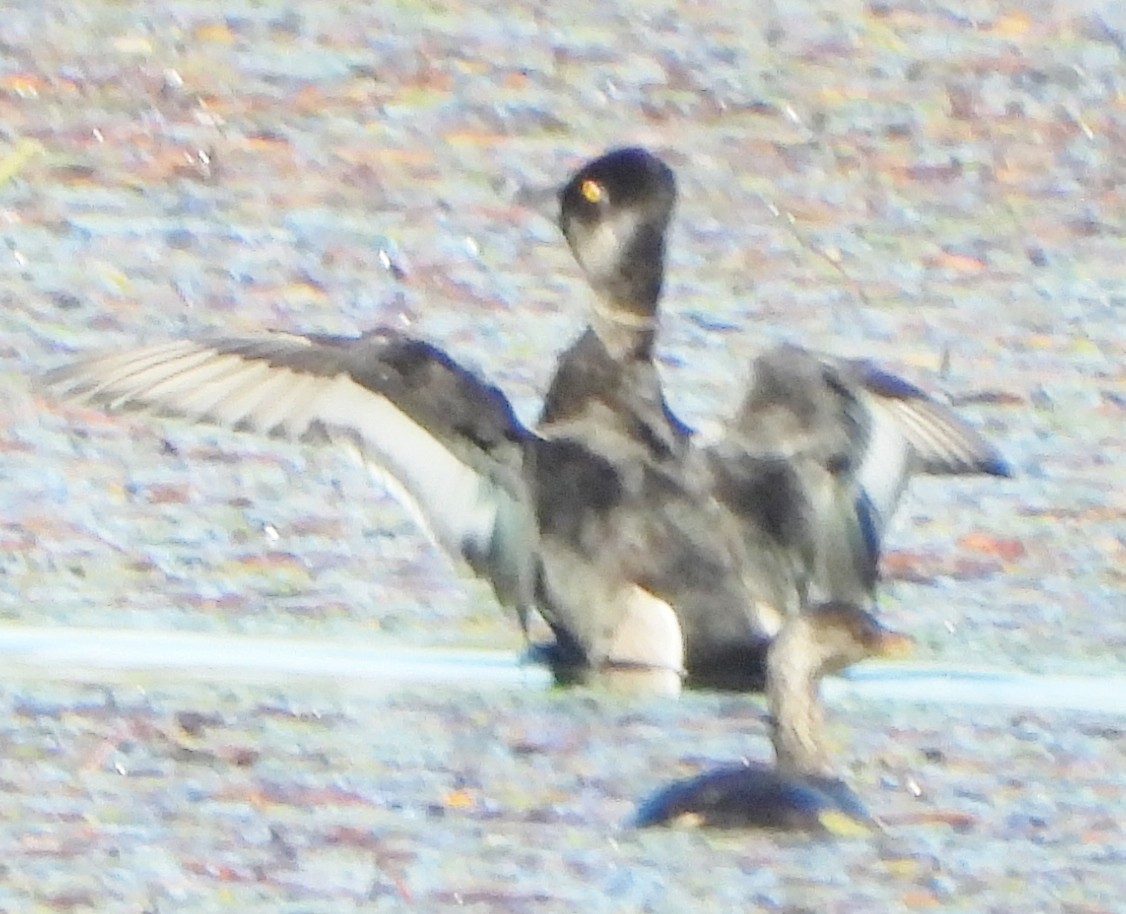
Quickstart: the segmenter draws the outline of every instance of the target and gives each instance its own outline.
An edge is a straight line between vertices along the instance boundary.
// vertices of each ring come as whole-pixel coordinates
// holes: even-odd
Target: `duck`
[[[797,384],[796,360],[785,355],[759,357],[742,407],[719,442],[701,443],[667,405],[654,357],[667,235],[677,196],[674,172],[657,156],[637,146],[610,151],[577,170],[559,191],[558,225],[594,294],[585,331],[561,354],[535,427],[522,426],[502,392],[430,343],[385,326],[354,338],[267,332],[160,343],[134,350],[83,357],[47,375],[48,386],[65,398],[117,410],[139,410],[295,439],[329,440],[353,448],[444,551],[491,585],[499,603],[512,609],[525,628],[533,612],[543,617],[556,639],[547,657],[565,682],[595,677],[675,693],[686,675],[691,686],[761,689],[766,648],[786,618],[807,603],[812,592],[852,598],[856,587],[837,585],[841,567],[851,564],[857,580],[874,579],[879,532],[868,512],[862,476],[869,414],[855,386],[840,384],[843,408],[825,408],[825,363],[809,355],[808,397],[816,408],[808,414],[785,394]],[[819,555],[837,541],[847,543],[845,562]],[[818,484],[838,510],[828,523]],[[845,530],[838,539],[819,531]]]
[[[659,788],[640,802],[630,824],[638,828],[673,826],[719,829],[760,829],[854,836],[880,830],[880,821],[836,772],[827,747],[824,712],[819,693],[821,679],[869,658],[901,658],[911,653],[914,641],[908,636],[884,627],[872,614],[853,604],[835,602],[812,605],[789,619],[768,648],[766,690],[774,764],[751,761],[721,766]]]

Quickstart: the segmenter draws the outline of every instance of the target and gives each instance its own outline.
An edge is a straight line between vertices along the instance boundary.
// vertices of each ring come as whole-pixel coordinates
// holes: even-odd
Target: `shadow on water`
[[[358,683],[462,685],[466,687],[547,688],[552,680],[546,669],[525,663],[510,651],[416,648],[340,641],[250,637],[237,635],[107,629],[26,627],[0,627],[0,660],[6,677],[79,681],[114,679],[147,672],[175,679],[195,679],[284,684],[295,676]],[[823,694],[831,703],[845,698],[932,704],[1030,707],[1109,713],[1126,715],[1126,674],[1091,676],[1051,675],[911,663],[870,663],[852,669],[844,676],[825,681]]]

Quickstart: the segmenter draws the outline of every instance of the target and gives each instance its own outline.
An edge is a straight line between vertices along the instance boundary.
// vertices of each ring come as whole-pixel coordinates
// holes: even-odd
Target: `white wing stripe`
[[[879,515],[881,531],[889,520],[907,483],[912,453],[896,417],[879,401],[871,402],[868,438],[856,479]]]
[[[487,546],[492,537],[497,515],[497,493],[487,480],[459,460],[427,432],[399,410],[386,398],[358,385],[345,375],[340,375],[318,400],[314,418],[322,423],[333,437],[352,437],[370,468],[386,483],[389,476],[392,482],[389,488],[439,544],[454,552],[463,553],[467,543]]]
[[[325,387],[332,380],[287,369],[275,369],[279,385],[271,401],[262,402],[257,410],[257,428],[266,433],[281,432],[292,438],[300,438],[307,433],[316,402]],[[283,388],[280,383],[284,376],[285,384]]]
[[[893,402],[889,406],[914,447],[924,459],[932,460],[941,458],[956,465],[961,465],[973,462],[978,448],[966,431],[933,408],[907,403]]]
[[[216,421],[232,426],[244,423],[257,430],[269,431],[268,418],[275,415],[279,408],[287,409],[290,396],[294,387],[295,374],[289,369],[266,366],[262,363],[247,363],[246,371],[236,376],[237,386],[228,397],[215,404],[207,413]],[[265,372],[252,370],[258,366],[265,367]]]
[[[79,380],[86,399],[91,400],[109,392],[119,395],[125,393],[127,383],[146,376],[149,371],[155,371],[158,378],[168,376],[168,355],[144,352],[145,358],[140,358],[135,353],[94,359],[78,366],[74,379]],[[202,364],[210,358],[210,352],[195,352],[194,364]]]

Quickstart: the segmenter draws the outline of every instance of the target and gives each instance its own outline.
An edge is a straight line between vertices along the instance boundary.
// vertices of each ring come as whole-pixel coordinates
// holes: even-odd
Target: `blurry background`
[[[1126,349],[1121,328],[1126,298],[1126,19],[1117,3],[969,2],[515,5],[488,10],[451,3],[87,3],[20,3],[0,15],[0,624],[198,632],[418,646],[520,649],[518,630],[482,589],[463,580],[344,454],[59,406],[36,391],[36,377],[77,353],[218,330],[284,329],[352,333],[383,323],[408,324],[502,386],[530,422],[556,355],[581,325],[588,296],[552,223],[512,203],[519,187],[547,185],[605,147],[643,142],[676,166],[682,190],[666,290],[660,361],[675,409],[699,423],[733,408],[749,357],[779,338],[876,360],[933,392],[948,392],[1015,465],[1015,481],[917,481],[889,538],[883,616],[920,638],[922,661],[1094,676],[1126,673]],[[218,685],[165,675],[118,676],[4,660],[0,733],[0,910],[161,910],[226,903],[250,910],[437,909],[516,910],[847,910],[939,905],[1002,911],[1016,892],[1030,910],[1111,911],[1125,887],[1119,817],[1124,795],[1122,718],[1021,710],[845,702],[834,717],[848,778],[876,810],[952,809],[973,818],[964,829],[904,827],[893,841],[845,846],[616,832],[636,797],[670,777],[767,749],[754,700],[701,695],[643,707],[528,689],[428,688],[299,682]]]

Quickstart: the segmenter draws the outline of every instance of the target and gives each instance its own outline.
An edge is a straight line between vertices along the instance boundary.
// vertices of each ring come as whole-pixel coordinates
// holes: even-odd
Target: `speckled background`
[[[581,323],[587,295],[551,222],[512,204],[516,187],[548,183],[607,146],[639,141],[662,150],[681,177],[660,359],[674,405],[695,423],[722,415],[737,398],[743,365],[760,347],[783,337],[842,354],[868,354],[932,391],[949,393],[1015,464],[1016,480],[917,483],[891,535],[884,615],[920,638],[922,660],[1097,676],[1126,672],[1126,347],[1120,325],[1126,304],[1126,17],[1115,2],[824,3],[513,5],[491,12],[452,3],[87,3],[17,3],[0,20],[0,623],[519,649],[518,632],[478,586],[466,584],[343,454],[58,406],[36,390],[36,376],[78,352],[219,329],[277,328],[345,332],[404,321],[501,385],[530,419],[556,354]],[[1115,911],[1125,891],[1123,718],[1049,711],[844,701],[833,720],[843,769],[875,809],[902,820],[882,839],[839,842],[620,830],[634,799],[665,779],[768,748],[754,700],[707,695],[643,705],[509,688],[430,688],[309,680],[227,684],[156,673],[114,676],[13,666],[0,682],[0,911],[343,910],[615,911]]]

